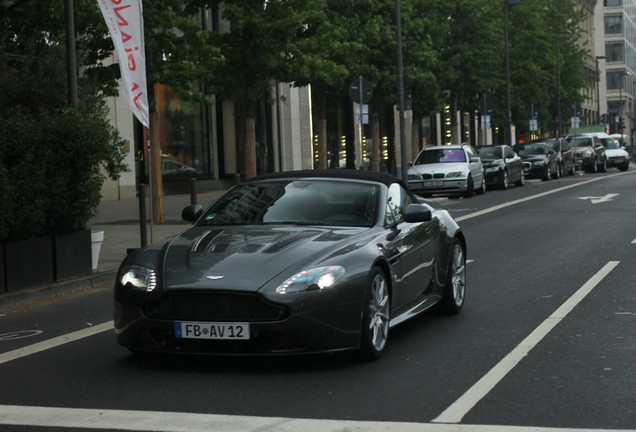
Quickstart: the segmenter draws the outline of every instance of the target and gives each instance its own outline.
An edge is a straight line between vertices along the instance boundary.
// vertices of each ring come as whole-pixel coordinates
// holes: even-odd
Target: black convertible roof
[[[249,179],[248,181],[254,181],[289,178],[315,178],[320,177],[325,178],[344,179],[363,180],[381,183],[387,186],[397,182],[403,184],[402,180],[390,173],[363,170],[343,169],[328,169],[324,170],[311,170],[291,171],[276,173],[266,174]]]

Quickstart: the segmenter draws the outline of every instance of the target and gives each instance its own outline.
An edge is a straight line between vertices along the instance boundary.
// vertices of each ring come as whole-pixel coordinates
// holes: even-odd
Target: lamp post
[[[622,92],[624,84],[624,77],[629,75],[631,74],[627,71],[623,71],[618,75],[620,76],[619,99],[619,105],[618,109],[619,119],[619,132],[621,136],[621,140],[622,139],[623,131],[623,124],[622,103],[623,105],[622,96]]]
[[[406,146],[405,123],[404,113],[405,109],[404,84],[404,73],[402,47],[401,21],[400,0],[396,0],[396,26],[397,48],[398,86],[398,98],[399,118],[400,140],[401,175],[401,176],[404,183],[408,183],[408,155]]]
[[[512,140],[511,133],[511,81],[510,77],[509,44],[509,30],[508,19],[509,9],[511,5],[521,4],[522,0],[504,0],[504,33],[505,55],[506,80],[507,102],[506,124],[505,137],[504,137],[506,145],[511,145]]]
[[[600,118],[601,114],[600,109],[600,79],[599,60],[603,59],[607,59],[606,58],[605,56],[597,56],[595,57],[596,61],[596,90],[597,108],[597,112],[596,119],[598,124],[600,124],[601,123]]]
[[[74,23],[74,11],[73,0],[65,0],[64,3],[65,11],[67,64],[68,99],[69,105],[76,105],[78,101],[77,70],[76,49]]]

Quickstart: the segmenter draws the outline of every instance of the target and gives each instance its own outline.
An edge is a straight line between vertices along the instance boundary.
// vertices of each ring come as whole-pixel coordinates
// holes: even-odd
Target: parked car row
[[[629,168],[630,158],[628,152],[605,133],[588,133],[560,138],[548,138],[535,140],[511,147],[506,145],[490,145],[474,147],[468,144],[435,146],[427,147],[420,152],[408,170],[408,185],[410,190],[424,197],[440,194],[444,195],[470,197],[475,193],[485,193],[487,186],[506,190],[512,184],[523,187],[527,178],[539,178],[545,181],[559,178],[564,175],[574,175],[576,170],[583,170],[589,173],[604,172],[612,166],[624,171]]]

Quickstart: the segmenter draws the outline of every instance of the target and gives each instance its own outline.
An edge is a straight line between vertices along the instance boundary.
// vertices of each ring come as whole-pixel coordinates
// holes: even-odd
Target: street
[[[0,431],[85,431],[108,430],[139,431],[451,431],[636,430],[636,269],[636,172],[633,167],[625,173],[612,169],[603,174],[579,174],[545,182],[534,180],[506,191],[495,190],[467,199],[438,199],[460,223],[467,237],[468,281],[466,304],[459,316],[449,316],[433,311],[390,330],[387,353],[379,360],[363,364],[350,354],[285,357],[183,357],[147,358],[135,356],[116,344],[112,328],[112,293],[107,287],[53,302],[0,312]]]

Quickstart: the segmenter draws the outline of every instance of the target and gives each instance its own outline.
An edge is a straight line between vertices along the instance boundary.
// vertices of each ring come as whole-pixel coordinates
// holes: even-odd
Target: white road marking
[[[578,197],[578,199],[585,200],[589,200],[594,204],[602,203],[611,201],[613,201],[611,200],[620,194],[607,194],[607,195],[600,197],[596,196],[592,197]]]
[[[497,364],[465,393],[436,418],[431,421],[435,423],[459,423],[468,412],[500,382],[528,353],[588,295],[619,263],[619,261],[610,261],[589,280],[528,336],[512,351]]]
[[[616,176],[625,175],[625,172],[608,176],[598,177],[585,181],[576,183],[541,193],[501,204],[466,215],[453,218],[458,222],[459,222],[483,215],[508,207],[539,198],[580,186],[598,181],[604,180]]]
[[[113,329],[114,321],[109,321],[104,323],[60,336],[11,351],[1,354],[0,355],[0,364],[1,364],[55,347],[81,339],[99,333]]]
[[[381,422],[338,420],[295,419],[291,418],[200,414],[176,412],[113,410],[62,408],[0,405],[0,424],[6,425],[93,429],[114,429],[124,431],[168,432],[290,432],[342,432],[346,431],[383,432],[581,432],[635,432],[625,429],[583,429],[480,425],[433,424],[398,422]]]

